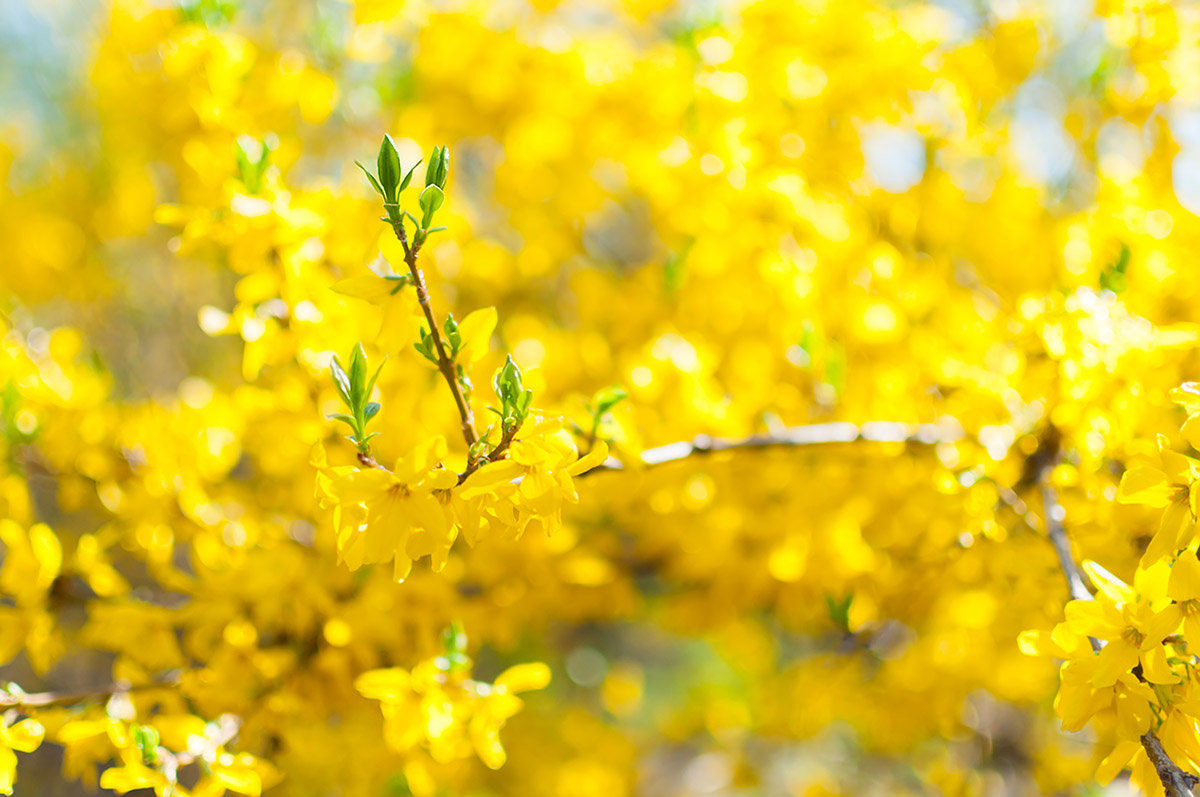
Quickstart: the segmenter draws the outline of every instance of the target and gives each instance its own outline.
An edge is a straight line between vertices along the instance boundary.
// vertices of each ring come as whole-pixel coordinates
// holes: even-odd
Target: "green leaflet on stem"
[[[331,376],[339,396],[349,409],[349,414],[341,413],[328,416],[351,426],[352,434],[348,436],[364,456],[369,456],[369,440],[379,433],[366,433],[366,425],[381,410],[381,404],[369,400],[382,367],[382,363],[368,381],[367,376],[367,359],[362,345],[358,342],[352,352],[348,369],[344,367],[336,355],[332,359],[330,364]]]

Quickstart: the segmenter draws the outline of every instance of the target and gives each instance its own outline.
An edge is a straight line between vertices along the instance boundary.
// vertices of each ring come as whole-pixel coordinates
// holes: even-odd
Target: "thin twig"
[[[485,464],[497,461],[504,456],[520,429],[519,425],[514,424],[505,428],[499,441],[491,451],[487,452],[486,456],[470,460],[466,469],[458,477],[458,484],[464,483],[469,476]]]
[[[53,691],[23,694],[0,693],[0,709],[42,709],[52,707],[71,705],[110,697],[114,695],[173,688],[180,684],[179,676],[175,675],[155,682],[133,685],[121,681],[91,690],[73,691]]]
[[[699,455],[728,450],[815,446],[859,442],[899,442],[927,445],[956,442],[964,437],[963,429],[955,420],[932,424],[915,424],[885,421],[871,421],[861,424],[846,422],[832,422],[790,427],[778,431],[737,438],[724,438],[699,435],[692,439],[643,450],[639,456],[639,466],[644,468],[657,466]],[[610,457],[587,473],[627,469],[618,458]]]
[[[1083,572],[1074,559],[1063,523],[1065,511],[1057,499],[1056,492],[1049,481],[1049,468],[1038,481],[1042,499],[1045,530],[1058,558],[1060,566],[1067,581],[1070,596],[1074,600],[1091,600],[1093,597],[1085,582]],[[1093,639],[1093,647],[1099,651],[1098,642]]]

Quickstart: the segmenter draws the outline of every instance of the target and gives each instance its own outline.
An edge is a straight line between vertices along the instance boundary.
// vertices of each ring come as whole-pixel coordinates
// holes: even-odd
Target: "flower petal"
[[[499,688],[503,688],[510,692],[518,692],[542,689],[548,685],[551,679],[551,672],[549,667],[540,661],[513,666],[506,670],[495,680],[494,685]]]
[[[1137,466],[1126,471],[1122,476],[1117,495],[1117,502],[1128,504],[1142,504],[1154,507],[1166,507],[1170,502],[1170,485],[1162,471],[1148,466]]]
[[[488,351],[490,338],[496,326],[498,317],[496,310],[493,306],[473,311],[464,318],[458,325],[458,330],[462,340],[462,344],[458,358],[460,362],[469,367],[484,357]]]

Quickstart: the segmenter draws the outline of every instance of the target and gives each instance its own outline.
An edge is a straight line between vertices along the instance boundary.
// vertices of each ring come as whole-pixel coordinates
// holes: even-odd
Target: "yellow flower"
[[[414,291],[409,287],[405,275],[390,273],[382,276],[373,272],[370,272],[346,278],[333,285],[332,289],[339,294],[363,300],[380,308],[382,317],[379,329],[374,339],[379,348],[387,353],[396,352],[418,339],[418,333],[422,316]]]
[[[381,468],[332,468],[322,483],[329,496],[344,506],[360,506],[365,508],[365,517],[353,512],[348,522],[344,519],[339,529],[338,546],[341,557],[352,570],[369,563],[382,563],[394,559],[394,579],[403,580],[410,572],[413,560],[425,555],[431,555],[433,569],[440,570],[444,565],[455,535],[446,508],[434,492],[448,490],[457,484],[457,475],[440,464],[446,453],[445,440],[439,436],[417,446],[409,455],[399,458],[391,471]]]
[[[12,725],[3,724],[0,728],[0,794],[12,795],[17,761],[14,751],[29,753],[37,749],[42,743],[44,736],[44,729],[38,721],[31,719],[24,719]]]
[[[160,797],[169,794],[169,797],[186,797],[188,791],[171,782],[162,771],[145,766],[139,758],[140,754],[135,747],[122,751],[122,765],[108,769],[103,772],[100,779],[100,787],[123,794],[133,790],[151,788]],[[174,785],[174,789],[168,794],[168,790]]]
[[[1177,605],[1182,615],[1184,634],[1190,652],[1200,652],[1200,561],[1195,552],[1189,550],[1182,553],[1172,565],[1167,587],[1167,594]]]
[[[516,693],[544,688],[550,682],[550,670],[545,664],[538,662],[517,665],[506,670],[491,685],[470,679],[470,659],[453,662],[444,655],[420,662],[411,672],[398,668],[367,671],[356,679],[355,687],[366,698],[379,700],[385,720],[385,739],[389,747],[400,753],[411,754],[418,748],[423,749],[435,762],[446,763],[469,756],[472,750],[489,767],[495,769],[505,764],[506,754],[499,740],[499,732],[507,720],[522,709],[523,703]]]
[[[522,533],[530,522],[539,522],[549,534],[562,526],[562,509],[566,504],[579,502],[573,478],[607,459],[607,445],[601,441],[585,456],[581,458],[572,437],[562,427],[562,419],[538,419],[529,425],[520,438],[511,446],[510,457],[523,468],[517,497],[517,533]]]
[[[476,470],[460,485],[454,489],[452,503],[456,519],[468,544],[475,545],[487,530],[499,531],[504,525],[499,514],[507,509],[506,514],[511,518],[511,499],[519,488],[516,480],[522,472],[522,466],[509,458],[486,464]]]
[[[1151,576],[1147,570],[1146,583],[1138,585],[1150,591],[1137,591],[1093,562],[1084,562],[1084,568],[1099,591],[1095,600],[1078,600],[1069,602],[1066,607],[1066,625],[1071,631],[1106,642],[1098,654],[1096,669],[1091,678],[1093,685],[1098,688],[1113,686],[1121,676],[1141,664],[1143,677],[1152,683],[1169,684],[1180,680],[1169,664],[1163,642],[1179,625],[1182,613],[1173,603],[1157,611],[1152,606],[1151,600],[1164,598],[1166,594],[1166,578],[1160,567]]]
[[[1154,536],[1143,557],[1143,563],[1148,564],[1170,555],[1191,542],[1200,505],[1200,461],[1171,450],[1167,438],[1159,434],[1158,441],[1162,469],[1144,465],[1132,467],[1122,475],[1117,497],[1118,502],[1129,504],[1141,504],[1158,508],[1165,508],[1158,532]]]

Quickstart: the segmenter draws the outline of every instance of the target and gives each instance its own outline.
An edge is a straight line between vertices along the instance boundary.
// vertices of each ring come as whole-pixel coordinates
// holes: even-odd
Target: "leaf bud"
[[[377,163],[379,183],[383,189],[384,197],[387,203],[396,203],[399,188],[402,177],[399,155],[394,142],[389,135],[385,134],[381,143]]]
[[[449,159],[448,146],[434,147],[430,157],[426,172],[425,183],[427,187],[434,185],[444,190],[448,175]]]

